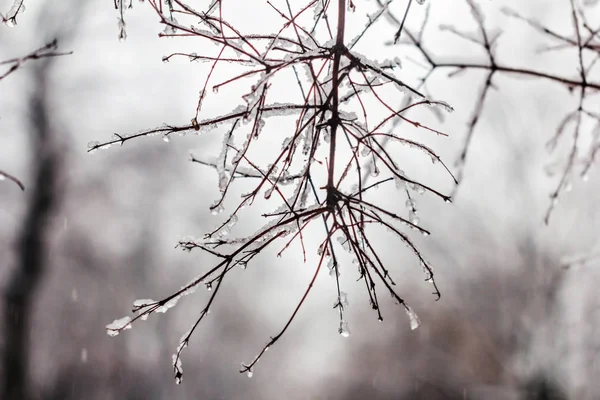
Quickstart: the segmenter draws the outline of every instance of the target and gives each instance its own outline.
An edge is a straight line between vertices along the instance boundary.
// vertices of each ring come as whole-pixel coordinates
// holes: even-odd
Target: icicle
[[[410,320],[410,324],[411,330],[415,330],[416,329],[420,326],[420,322],[419,318],[415,312],[408,306],[406,306],[405,310]]]
[[[342,337],[346,337],[346,338],[350,336],[350,331],[347,322],[342,320],[341,322],[340,320],[340,326],[338,330],[338,332]]]

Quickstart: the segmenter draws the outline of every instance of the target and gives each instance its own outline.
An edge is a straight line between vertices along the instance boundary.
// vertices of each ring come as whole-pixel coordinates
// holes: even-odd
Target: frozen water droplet
[[[587,172],[582,176],[582,180],[585,182],[589,181],[589,174]]]
[[[452,199],[453,198],[449,197],[444,200],[446,204],[447,203],[452,203]]]
[[[170,141],[170,139],[168,135],[164,135],[162,139],[165,143],[169,143]]]
[[[193,128],[195,131],[199,131],[200,130],[200,126],[199,125],[196,117],[195,117],[191,119],[191,123]],[[202,95],[201,96],[202,98]]]
[[[163,62],[166,63],[170,61],[169,57],[167,56],[163,56],[162,59]]]
[[[564,188],[565,192],[571,192],[573,188],[573,186],[571,182],[570,181],[566,181],[564,184]]]
[[[422,235],[426,237],[430,235],[430,233],[426,231],[422,231]]]
[[[7,27],[12,28],[16,26],[16,19],[12,18],[8,18],[4,20],[4,23]]]
[[[212,282],[206,282],[205,284],[206,288],[208,291],[212,291]]]
[[[347,293],[346,293],[342,291],[340,293],[339,300],[341,304],[345,307],[349,306],[349,303]]]
[[[175,34],[177,31],[177,27],[175,26],[170,25],[166,25],[163,31],[164,34],[169,35]],[[178,23],[176,19],[172,17],[168,17],[167,16],[166,21],[169,22],[174,25],[178,25],[176,24]]]
[[[272,188],[267,189],[264,194],[264,198],[267,200],[270,199],[271,196],[273,191],[274,187],[270,187]]]
[[[216,215],[220,213],[224,210],[224,206],[222,204],[218,204],[218,202],[217,202],[210,207],[211,213],[212,215]]]
[[[372,177],[376,177],[379,176],[380,172],[379,167],[378,169],[377,165],[374,165],[372,169],[371,170],[371,175]]]
[[[410,324],[411,330],[413,330],[417,329],[420,325],[420,321],[416,313],[408,306],[407,305],[405,309],[410,320]]]
[[[239,264],[240,268],[244,270],[247,268],[247,261],[240,261]]]
[[[252,378],[253,376],[253,372],[250,368],[247,372],[247,376],[248,378]]]
[[[218,233],[221,237],[229,235],[230,231],[230,229],[228,225],[224,225]]]
[[[394,175],[394,179],[395,185],[397,189],[401,189],[404,184],[404,181],[400,178],[399,177]]]
[[[126,28],[126,24],[123,18],[119,17],[118,18],[118,25],[119,33],[118,38],[120,42],[124,42],[125,41],[127,37]]]
[[[217,86],[213,86],[212,90],[214,94],[218,94],[219,90],[219,87]]]
[[[337,268],[335,267],[334,262],[332,258],[330,258],[327,266],[329,270],[329,275],[332,277],[338,276],[339,278],[339,268]],[[335,270],[337,269],[337,271]]]
[[[88,359],[88,353],[86,348],[82,348],[80,358],[81,356],[81,361],[82,363],[86,363]]]
[[[420,218],[416,215],[416,211],[415,209],[411,209],[409,212],[409,220],[412,224],[417,225],[419,224],[420,220]]]
[[[348,325],[349,324],[345,321],[341,321],[340,324],[340,328],[339,326],[338,332],[342,337],[346,337],[346,338],[350,336],[350,331]]]

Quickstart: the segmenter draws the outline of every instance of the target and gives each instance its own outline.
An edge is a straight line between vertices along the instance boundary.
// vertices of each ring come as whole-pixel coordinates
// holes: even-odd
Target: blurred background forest
[[[600,399],[600,304],[596,285],[600,272],[592,257],[600,234],[598,175],[593,167],[586,182],[574,178],[572,190],[562,195],[547,226],[543,222],[557,178],[546,171],[568,148],[550,156],[544,146],[577,99],[564,86],[533,78],[496,77],[472,141],[462,183],[451,205],[426,196],[419,198],[421,223],[433,232],[428,238],[415,238],[436,269],[442,299],[435,302],[415,260],[391,246],[385,253],[395,261],[399,287],[421,319],[421,326],[412,332],[405,315],[389,302],[385,322],[379,324],[348,268],[350,338],[339,336],[332,279],[326,271],[285,337],[262,359],[251,380],[236,371],[284,324],[304,290],[310,271],[295,255],[263,255],[261,268],[250,268],[223,290],[209,317],[196,332],[184,357],[186,377],[179,387],[173,382],[171,358],[179,339],[196,316],[208,293],[199,291],[165,314],[155,315],[113,339],[106,334],[104,325],[127,313],[134,299],[162,297],[197,275],[206,262],[203,254],[173,248],[184,235],[200,236],[218,224],[208,209],[219,193],[215,171],[190,162],[190,154],[211,155],[222,141],[219,134],[174,138],[166,143],[159,137],[143,138],[88,155],[86,143],[167,123],[190,121],[207,67],[184,59],[163,63],[162,56],[194,45],[184,39],[157,37],[162,28],[151,8],[137,2],[127,13],[127,41],[118,42],[117,14],[111,3],[94,0],[65,0],[58,2],[30,2],[14,28],[0,26],[0,61],[24,55],[57,38],[60,51],[73,51],[72,55],[32,61],[0,82],[0,169],[21,179],[25,192],[8,180],[0,181],[0,333],[2,397],[23,384],[30,399],[338,399]],[[573,53],[538,53],[549,38],[497,11],[506,4],[567,35],[573,35],[567,0],[498,1],[483,1],[488,23],[504,30],[497,48],[500,60],[575,76]],[[450,79],[444,71],[433,77],[428,89],[457,110],[440,123],[433,114],[422,113],[421,119],[450,134],[450,138],[429,138],[428,144],[451,165],[459,153],[484,75],[469,71]],[[431,0],[431,14],[424,41],[442,58],[480,59],[478,48],[437,28],[440,23],[474,27],[467,4]],[[397,29],[385,20],[365,45],[385,58],[401,57],[408,73],[419,66],[408,59],[401,46],[385,46]],[[207,102],[207,110],[228,111],[239,99],[219,99]],[[418,31],[426,7],[415,7],[406,25]],[[417,154],[405,161],[412,169],[426,171],[431,163]],[[397,192],[380,190],[388,202],[403,202]],[[239,19],[251,19],[251,10],[240,0]],[[448,181],[433,176],[435,186],[450,192]],[[11,8],[13,0],[0,0],[0,12]],[[357,0],[356,21],[366,13]],[[580,255],[581,263],[564,262]]]

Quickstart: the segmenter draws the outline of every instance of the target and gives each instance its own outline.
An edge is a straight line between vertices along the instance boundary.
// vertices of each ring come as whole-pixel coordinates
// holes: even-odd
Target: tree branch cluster
[[[431,232],[420,226],[415,195],[429,193],[449,203],[451,197],[405,173],[384,143],[388,142],[420,151],[445,170],[453,181],[457,182],[450,170],[433,150],[418,142],[404,138],[398,129],[389,129],[399,120],[430,134],[447,136],[436,129],[409,118],[407,112],[416,107],[437,107],[444,111],[453,111],[446,103],[428,98],[397,75],[397,61],[374,61],[352,49],[360,37],[349,43],[345,40],[346,13],[356,7],[349,1],[310,0],[294,11],[298,5],[286,0],[281,7],[269,1],[273,15],[281,20],[281,29],[270,34],[243,34],[227,20],[228,4],[218,0],[212,2],[206,11],[198,11],[178,0],[163,2],[148,0],[165,27],[162,37],[194,37],[217,45],[214,53],[174,53],[163,58],[186,57],[192,62],[201,61],[212,63],[190,124],[164,126],[127,135],[116,134],[110,141],[89,143],[90,152],[141,137],[158,135],[166,139],[178,134],[203,134],[216,129],[225,129],[220,155],[209,161],[193,155],[191,161],[213,168],[217,173],[220,196],[210,208],[215,215],[224,210],[226,199],[234,196],[233,185],[240,180],[254,182],[251,190],[243,194],[222,224],[199,240],[184,238],[177,246],[187,251],[202,250],[217,259],[216,264],[176,292],[160,300],[140,300],[133,305],[134,316],[116,320],[107,326],[108,334],[115,335],[155,312],[164,312],[202,284],[212,293],[190,330],[182,338],[172,360],[176,381],[180,382],[183,375],[181,355],[198,325],[208,314],[225,280],[245,269],[253,267],[255,257],[267,249],[279,246],[278,256],[292,247],[300,250],[305,263],[317,255],[312,277],[287,322],[279,332],[271,337],[252,361],[242,365],[241,371],[250,375],[265,351],[275,344],[294,320],[310,292],[319,273],[326,266],[336,282],[336,300],[334,306],[339,316],[339,333],[344,337],[350,333],[344,314],[347,298],[340,281],[340,265],[348,253],[364,285],[371,307],[382,321],[379,286],[406,311],[413,329],[419,326],[419,319],[395,288],[395,281],[380,254],[381,244],[373,233],[377,227],[385,229],[411,251],[420,265],[436,299],[440,297],[432,268],[410,238],[410,231],[427,236]],[[222,115],[202,118],[203,103],[212,95],[217,96],[220,88],[252,81],[241,105]],[[271,212],[263,215],[268,222],[250,236],[235,237],[231,234],[243,208],[255,206],[262,201],[280,204]],[[393,185],[407,194],[406,211],[384,208],[372,193],[382,185]],[[266,153],[259,145],[274,133],[269,130],[278,117],[294,118],[290,130],[282,132],[280,150]],[[281,102],[274,93],[275,79],[283,76],[297,83],[296,93]],[[212,72],[226,63],[242,66],[244,72],[216,82]],[[409,100],[399,107],[390,103],[388,90]],[[308,248],[307,237],[320,238],[316,249]],[[368,185],[362,176],[367,168],[374,182]],[[336,25],[331,27],[330,16],[335,16]],[[371,20],[364,28],[365,32],[374,25]]]

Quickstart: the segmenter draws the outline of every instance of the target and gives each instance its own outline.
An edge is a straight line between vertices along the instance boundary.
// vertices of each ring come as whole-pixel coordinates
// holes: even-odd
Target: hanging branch
[[[570,178],[577,164],[583,164],[579,175],[585,179],[600,147],[600,139],[597,134],[598,128],[592,132],[592,140],[586,155],[581,159],[577,158],[580,152],[578,145],[582,135],[582,127],[585,123],[585,119],[590,120],[598,127],[600,120],[590,101],[588,106],[585,100],[600,91],[600,82],[593,73],[600,56],[600,26],[593,29],[585,17],[585,12],[577,7],[573,0],[564,0],[569,2],[574,33],[572,37],[563,35],[509,8],[503,8],[502,12],[508,16],[525,22],[531,27],[559,44],[555,46],[549,46],[542,51],[577,50],[578,68],[578,77],[574,78],[534,69],[513,66],[496,60],[494,49],[501,32],[493,30],[486,26],[484,16],[474,0],[466,0],[477,27],[477,32],[466,32],[449,25],[442,25],[441,30],[455,35],[481,48],[485,59],[478,63],[454,62],[446,58],[442,61],[425,45],[423,36],[428,19],[428,12],[419,31],[415,32],[404,25],[403,18],[397,17],[383,0],[377,0],[378,5],[391,24],[402,29],[405,40],[399,42],[414,47],[420,54],[426,64],[426,71],[422,78],[422,86],[426,85],[435,72],[450,70],[448,77],[453,77],[459,72],[470,70],[487,71],[480,94],[475,103],[474,110],[468,123],[465,141],[456,163],[458,170],[457,177],[460,185],[466,163],[470,144],[476,131],[477,124],[485,110],[485,102],[489,89],[493,87],[493,77],[498,74],[510,76],[526,76],[546,80],[566,87],[570,93],[577,91],[578,103],[576,110],[569,112],[548,144],[548,150],[554,150],[569,125],[574,125],[570,149],[557,186],[550,196],[550,203],[544,219],[547,224],[561,194],[571,188]]]
[[[2,80],[20,68],[26,63],[32,60],[36,60],[53,57],[72,54],[72,52],[57,52],[58,46],[57,40],[55,40],[24,56],[16,58],[0,61],[0,67],[8,67],[5,71],[0,73],[0,80]],[[0,181],[9,180],[16,184],[24,191],[25,187],[19,179],[10,174],[0,170]],[[13,8],[17,7],[15,13],[12,18],[14,19],[14,24],[16,24],[16,13],[21,11],[17,11],[22,9],[22,0],[19,4],[17,0]],[[7,14],[11,15],[12,11]]]
[[[58,46],[57,40],[53,40],[53,41],[34,51],[22,57],[21,57],[0,61],[0,66],[8,66],[7,70],[0,74],[0,80],[4,79],[29,61],[52,57],[67,55],[73,54],[70,52],[57,52]]]
[[[366,288],[369,301],[379,320],[384,320],[375,283],[380,282],[395,302],[405,309],[413,330],[419,326],[419,318],[396,291],[392,273],[378,252],[380,242],[373,237],[372,227],[384,227],[415,255],[436,298],[440,297],[432,268],[412,241],[406,229],[428,236],[430,231],[420,226],[412,192],[432,194],[449,203],[450,197],[432,187],[405,174],[381,141],[387,140],[416,149],[444,168],[456,182],[450,171],[433,150],[419,142],[402,137],[399,131],[383,132],[400,119],[425,132],[447,136],[438,130],[407,118],[406,111],[416,107],[436,107],[448,111],[453,110],[446,103],[430,100],[395,73],[393,62],[373,61],[351,50],[361,37],[346,45],[347,8],[356,6],[346,0],[329,1],[317,0],[308,1],[296,11],[288,0],[282,8],[268,1],[274,15],[282,20],[281,28],[270,34],[243,34],[227,21],[227,4],[216,0],[202,13],[177,0],[170,1],[164,11],[159,0],[151,0],[147,3],[155,10],[165,28],[160,37],[192,36],[217,45],[214,54],[207,51],[203,54],[177,52],[163,57],[164,62],[176,57],[211,63],[190,124],[167,125],[130,134],[115,134],[111,140],[89,143],[89,153],[143,137],[160,136],[166,141],[177,135],[203,135],[226,129],[217,158],[191,157],[191,162],[216,170],[220,197],[209,207],[213,214],[221,213],[234,195],[234,182],[253,182],[253,189],[244,193],[223,223],[200,239],[184,238],[176,246],[186,251],[201,250],[217,260],[215,265],[180,289],[160,300],[139,300],[134,303],[133,316],[116,320],[106,328],[109,335],[116,335],[152,313],[165,312],[202,284],[212,293],[190,329],[181,339],[173,358],[174,377],[179,384],[183,376],[181,355],[199,324],[209,313],[225,280],[232,273],[251,267],[255,256],[282,243],[277,256],[296,245],[301,249],[304,262],[310,262],[315,252],[318,260],[306,289],[284,326],[240,372],[252,375],[255,365],[289,328],[313,288],[316,278],[325,265],[337,284],[334,306],[339,316],[339,334],[347,337],[350,332],[343,314],[348,302],[340,280],[341,249],[349,253]],[[374,185],[362,186],[361,176],[365,163],[374,165],[383,178],[377,185],[391,184],[404,189],[409,199],[406,216],[401,215],[402,210],[389,210],[370,197]],[[242,99],[242,104],[216,117],[206,117],[202,106],[222,88],[248,81],[253,82]],[[254,205],[259,200],[279,204],[272,212],[262,214],[268,222],[252,235],[233,238],[232,231],[239,220],[241,210]],[[271,117],[287,117],[295,121],[287,132],[278,127],[281,150],[265,152],[256,147],[271,135]],[[288,90],[283,102],[271,93],[275,77],[291,77],[298,84],[298,92]],[[380,92],[383,87],[391,87],[414,98],[401,108],[392,107]],[[221,81],[215,81],[213,72],[224,62],[237,65],[244,70]],[[376,110],[365,107],[365,100],[375,100],[384,112],[382,118],[375,118]],[[311,237],[321,238],[318,248],[312,250],[305,241],[309,229]],[[367,21],[363,34],[379,19],[380,14]],[[316,34],[321,23],[324,27],[325,39]],[[336,26],[330,26],[330,14],[335,16]],[[357,109],[362,110],[362,118],[353,113]]]

